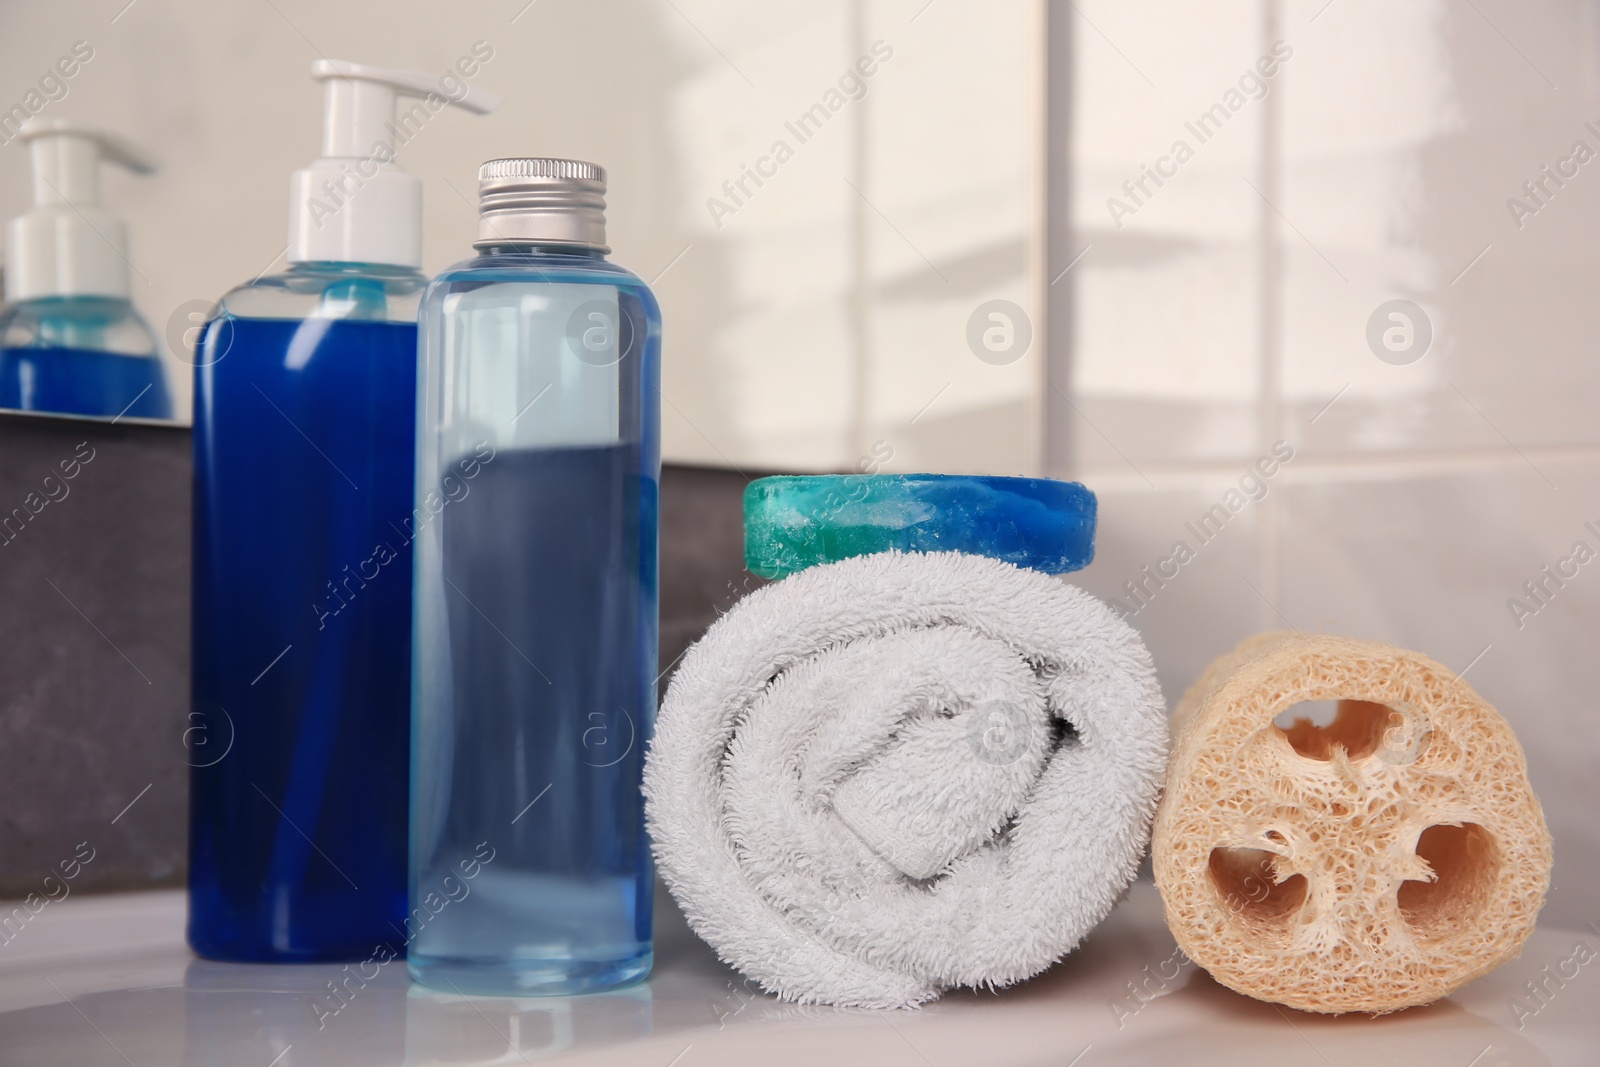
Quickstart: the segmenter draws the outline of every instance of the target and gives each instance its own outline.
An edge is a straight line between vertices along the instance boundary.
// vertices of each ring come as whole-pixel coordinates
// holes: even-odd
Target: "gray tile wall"
[[[12,898],[43,890],[42,881],[76,856],[94,855],[70,883],[71,891],[172,885],[182,877],[185,840],[186,787],[183,740],[188,685],[190,448],[187,429],[107,424],[0,414],[0,893]]]
[[[186,749],[189,630],[190,434],[179,428],[107,424],[0,414],[0,899],[45,891],[44,878],[79,860],[71,892],[180,886],[185,868],[187,802]],[[742,569],[742,493],[748,478],[731,471],[669,467],[662,472],[661,663],[664,673],[722,609],[759,583]]]

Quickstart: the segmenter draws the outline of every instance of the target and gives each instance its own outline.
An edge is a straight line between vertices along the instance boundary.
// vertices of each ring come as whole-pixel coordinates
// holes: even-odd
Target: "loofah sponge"
[[[1284,633],[1257,636],[1212,664],[1185,696],[1174,717],[1174,750],[1152,840],[1154,873],[1178,947],[1224,985],[1247,995],[1309,1011],[1382,1013],[1434,1001],[1515,956],[1532,930],[1549,883],[1553,849],[1540,806],[1529,785],[1524,754],[1507,722],[1451,670],[1417,653],[1371,641]],[[1275,716],[1303,701],[1338,700],[1337,717],[1324,728],[1302,718],[1286,730],[1274,725]]]

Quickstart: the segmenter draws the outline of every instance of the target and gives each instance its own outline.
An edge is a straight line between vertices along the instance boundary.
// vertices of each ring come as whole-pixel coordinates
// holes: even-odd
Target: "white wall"
[[[1084,480],[1101,495],[1100,555],[1081,580],[1090,591],[1128,604],[1175,701],[1212,659],[1256,631],[1292,628],[1384,640],[1423,651],[1459,673],[1507,716],[1522,739],[1556,844],[1556,874],[1546,917],[1572,927],[1594,920],[1600,837],[1591,814],[1599,772],[1600,564],[1588,564],[1537,603],[1524,590],[1583,542],[1599,553],[1600,451],[1600,320],[1593,314],[1600,264],[1600,163],[1585,164],[1530,217],[1509,207],[1524,185],[1583,141],[1599,152],[1600,14],[1592,2],[1224,0],[1181,5],[1095,1],[1052,7],[1071,25],[1074,244],[1077,316],[1054,354],[1052,469]],[[1247,100],[1204,145],[1186,128],[1280,40],[1293,50],[1259,100]],[[1295,453],[1221,531],[1202,545],[1188,525],[1218,501],[1281,439]],[[1368,342],[1369,320],[1391,299],[1410,300],[1432,326],[1431,346],[1382,357]],[[1196,154],[1134,205],[1122,186],[1187,137]],[[1139,602],[1126,591],[1184,541],[1195,555]]]

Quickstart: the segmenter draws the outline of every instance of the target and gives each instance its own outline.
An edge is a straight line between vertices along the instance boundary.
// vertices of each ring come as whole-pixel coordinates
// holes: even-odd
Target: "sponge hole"
[[[1208,861],[1211,879],[1231,912],[1254,925],[1280,925],[1304,903],[1307,893],[1307,884],[1303,875],[1292,875],[1281,883],[1276,882],[1274,872],[1275,854],[1267,851],[1247,848],[1218,847],[1212,850]]]
[[[1434,881],[1406,880],[1398,889],[1398,903],[1404,919],[1425,936],[1453,932],[1478,909],[1497,875],[1500,860],[1493,837],[1481,826],[1471,823],[1459,825],[1432,825],[1423,830],[1416,846],[1416,855],[1426,861],[1436,876]]]
[[[1362,700],[1343,699],[1336,701],[1302,702],[1275,716],[1274,725],[1298,754],[1307,758],[1322,761],[1332,760],[1335,748],[1342,748],[1353,761],[1371,755],[1383,745],[1386,731],[1401,720],[1401,716],[1386,705]]]

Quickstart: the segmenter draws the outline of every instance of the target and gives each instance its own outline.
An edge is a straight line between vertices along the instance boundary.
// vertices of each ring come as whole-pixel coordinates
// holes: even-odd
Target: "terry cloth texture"
[[[1133,629],[1097,599],[1055,578],[993,559],[955,553],[882,553],[814,567],[751,594],[718,621],[686,655],[665,697],[644,774],[648,822],[662,876],[693,927],[727,962],[785,1000],[878,1008],[919,1004],[954,986],[1000,987],[1031,977],[1070,951],[1109,911],[1138,871],[1165,768],[1168,733],[1165,707],[1148,652]]]

